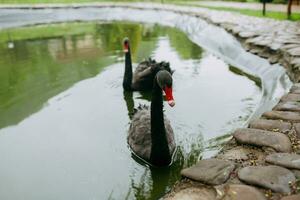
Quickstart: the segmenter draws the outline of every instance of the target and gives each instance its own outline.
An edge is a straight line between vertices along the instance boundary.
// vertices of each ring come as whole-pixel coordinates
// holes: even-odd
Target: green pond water
[[[218,149],[228,133],[246,122],[260,100],[261,92],[259,80],[247,75],[190,41],[185,34],[175,29],[149,24],[115,23],[71,23],[38,26],[4,30],[0,33],[0,199],[11,200],[63,200],[144,199],[157,199],[164,195],[180,177],[180,170],[197,162],[200,158],[209,156]],[[134,65],[150,56],[159,61],[164,60],[169,61],[175,72],[173,76],[174,88],[173,94],[176,102],[174,109],[165,104],[165,113],[173,127],[178,148],[173,165],[167,168],[152,168],[134,159],[128,147],[126,138],[130,121],[129,114],[136,105],[143,104],[150,105],[150,93],[123,93],[122,78],[124,70],[124,57],[122,49],[122,41],[125,36],[130,37]]]

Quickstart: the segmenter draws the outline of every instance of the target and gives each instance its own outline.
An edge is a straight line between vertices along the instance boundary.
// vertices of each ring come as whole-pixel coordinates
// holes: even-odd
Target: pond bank
[[[166,199],[248,199],[255,199],[265,199],[265,196],[275,199],[280,199],[282,194],[287,194],[296,193],[295,183],[300,171],[299,161],[300,116],[299,112],[300,108],[300,85],[295,84],[288,95],[284,96],[279,104],[272,111],[264,113],[261,118],[250,123],[250,128],[236,130],[233,138],[214,159],[201,160],[196,166],[182,171],[182,175],[206,184],[204,184],[186,179],[179,182],[174,188],[171,193],[167,194]],[[232,13],[212,11],[205,9],[155,4],[101,4],[83,5],[72,5],[68,7],[91,6],[125,7],[143,9],[153,9],[168,10],[172,11],[200,17],[211,23],[222,27],[239,38],[241,42],[247,50],[264,58],[268,58],[271,63],[280,63],[286,68],[291,79],[295,82],[299,82],[300,78],[300,24],[285,21],[281,22],[238,15]],[[29,9],[34,8],[38,9],[51,7],[53,5],[41,5],[32,7],[28,6],[24,6],[19,8]],[[256,185],[267,188],[258,190],[251,186],[245,186],[244,183]],[[276,152],[288,153],[292,152],[295,154],[277,154]],[[299,196],[289,197],[289,199],[299,199]],[[54,5],[54,7],[62,7],[62,5]],[[201,173],[197,173],[205,171],[205,176]],[[63,5],[64,9],[69,5]],[[288,199],[284,196],[283,200]],[[289,170],[285,168],[294,169]]]

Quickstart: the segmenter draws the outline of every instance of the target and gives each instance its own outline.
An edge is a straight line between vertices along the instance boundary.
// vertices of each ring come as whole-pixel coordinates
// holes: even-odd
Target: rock
[[[269,154],[266,158],[266,161],[272,164],[279,165],[287,168],[300,169],[300,155],[296,154],[284,153],[275,153],[270,155]]]
[[[291,170],[294,174],[297,179],[300,179],[300,170]]]
[[[300,102],[290,101],[286,101],[288,102],[282,102],[278,104],[274,107],[274,110],[285,111],[290,111],[299,112],[300,110]]]
[[[287,121],[296,122],[300,122],[300,113],[296,112],[282,111],[268,111],[270,112],[266,112],[262,115],[265,117],[269,119],[279,119]]]
[[[295,123],[293,124],[295,129],[297,138],[300,139],[300,123]]]
[[[222,200],[264,200],[266,199],[264,195],[260,191],[253,187],[247,185],[233,184],[231,185],[229,185],[227,189],[226,187],[224,198],[223,196]]]
[[[291,87],[290,91],[291,93],[300,94],[300,88],[299,84],[295,84]],[[300,60],[299,58],[299,62],[300,64]]]
[[[289,131],[292,128],[291,123],[287,122],[285,122],[278,120],[274,120],[260,119],[256,119],[258,120],[253,120],[249,125],[250,128],[260,129],[272,131],[285,133]]]
[[[231,149],[227,151],[223,154],[220,156],[224,159],[229,160],[246,160],[250,159],[248,157],[248,153],[249,155],[250,151],[240,146],[237,147],[232,149]]]
[[[253,32],[242,31],[237,34],[242,38],[248,38],[252,37],[257,36],[257,33]]]
[[[287,169],[277,166],[248,166],[239,170],[238,175],[239,179],[249,184],[251,184],[263,187],[269,189],[273,190],[275,192],[286,193],[290,193],[291,191],[289,184],[290,182],[294,182],[295,181],[295,177],[293,173]]]
[[[281,200],[300,200],[300,194],[296,194],[298,195],[292,195],[283,197]]]
[[[299,103],[300,99],[300,94],[297,94],[289,93],[285,95],[281,98],[281,101],[296,101],[297,102],[298,101]]]
[[[287,51],[290,55],[295,56],[300,56],[300,46],[299,48],[300,44],[299,46],[291,49],[288,49]]]
[[[223,183],[228,179],[230,174],[235,168],[235,164],[229,161],[227,161],[219,159],[204,159],[206,160],[201,160],[195,165],[191,167],[184,169],[181,171],[181,175],[191,179],[212,185],[218,185]]]
[[[291,143],[288,137],[288,136],[278,132],[274,132],[257,129],[244,128],[242,129],[238,129],[234,132],[233,136],[239,143],[252,145],[257,146],[265,146],[270,147],[274,149],[279,152],[290,152],[291,150]]]
[[[203,188],[190,187],[181,190],[173,195],[163,199],[166,200],[216,200],[216,193],[214,189],[208,188],[203,187]]]

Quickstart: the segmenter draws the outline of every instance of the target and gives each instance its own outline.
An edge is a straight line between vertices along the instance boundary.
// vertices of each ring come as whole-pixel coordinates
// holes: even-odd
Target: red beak
[[[126,54],[129,50],[129,43],[128,42],[124,42],[124,50],[123,50]]]
[[[167,100],[169,105],[172,107],[176,104],[175,103],[172,92],[172,87],[167,87],[167,85],[164,89],[164,91],[166,95],[166,100]]]

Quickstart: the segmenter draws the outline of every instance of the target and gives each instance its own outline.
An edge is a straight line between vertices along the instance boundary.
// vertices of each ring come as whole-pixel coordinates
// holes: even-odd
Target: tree
[[[291,10],[292,4],[292,0],[288,0],[287,13],[288,18],[292,17],[291,16]]]
[[[265,17],[266,9],[266,3],[269,3],[273,1],[274,0],[261,0],[259,1],[263,3],[263,11],[262,12]]]

